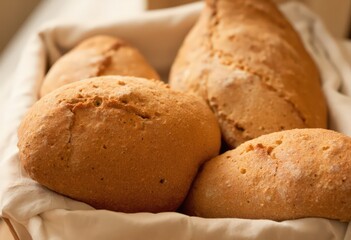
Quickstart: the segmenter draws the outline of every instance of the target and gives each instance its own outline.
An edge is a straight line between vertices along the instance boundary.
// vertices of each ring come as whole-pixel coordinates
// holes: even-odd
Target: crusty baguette
[[[214,218],[223,217],[258,219],[284,220],[308,217],[319,217],[347,221],[351,221],[351,138],[330,130],[320,129],[295,129],[268,134],[244,143],[234,150],[229,151],[207,162],[197,177],[188,196],[184,207],[186,213],[197,216]]]
[[[327,124],[327,113],[325,100],[321,90],[319,73],[313,61],[305,49],[298,35],[293,28],[272,2],[268,0],[206,0],[206,6],[198,21],[185,40],[171,69],[170,80],[171,87],[178,90],[194,92],[206,100],[216,115],[221,127],[222,133],[229,146],[234,147],[247,140],[269,133],[286,129],[315,127],[326,128]]]
[[[118,38],[103,35],[99,35],[87,39],[83,41],[70,51],[61,57],[50,69],[45,78],[41,88],[40,95],[43,96],[56,89],[66,84],[88,78],[93,77],[109,75],[115,75],[141,77],[149,79],[161,79],[157,73],[136,48]]]
[[[198,167],[205,161],[217,155],[220,147],[220,130],[213,114],[205,103],[198,97],[171,90],[168,86],[160,81],[129,77],[115,76],[106,76],[80,81],[65,85],[42,98],[33,106],[22,122],[18,132],[19,144],[19,155],[21,162],[29,176],[43,185],[57,192],[89,204],[96,208],[127,212],[152,212],[175,211],[184,199],[196,174]]]

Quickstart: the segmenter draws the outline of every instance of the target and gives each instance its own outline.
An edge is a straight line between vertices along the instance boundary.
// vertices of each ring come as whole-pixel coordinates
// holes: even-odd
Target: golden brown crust
[[[321,89],[318,71],[313,61],[306,51],[299,37],[290,24],[279,11],[274,4],[266,0],[238,0],[234,1],[222,0],[208,0],[199,20],[187,37],[172,67],[170,78],[170,85],[175,89],[194,92],[204,98],[217,116],[225,140],[230,146],[234,147],[247,140],[269,133],[286,129],[309,127],[318,127],[325,128],[327,120],[326,105]]]
[[[351,221],[351,138],[330,130],[320,129],[294,129],[265,135],[244,143],[234,150],[229,151],[207,162],[196,178],[185,204],[185,211],[189,214],[204,217],[233,217],[238,218],[261,219],[283,220],[307,217],[320,217],[345,221]]]
[[[22,165],[31,177],[46,187],[75,199],[88,203],[95,207],[126,212],[151,212],[174,211],[184,199],[200,164],[218,154],[220,143],[220,131],[214,115],[200,98],[172,90],[163,82],[138,78],[115,76],[108,76],[85,80],[66,85],[45,96],[36,103],[25,117],[19,129],[19,152]]]
[[[89,38],[83,41],[70,51],[61,57],[50,69],[44,80],[43,84],[41,88],[40,95],[43,96],[56,89],[66,84],[88,78],[100,76],[113,75],[129,76],[140,77],[150,79],[161,79],[157,73],[141,54],[138,50],[120,39],[108,36],[101,35]]]

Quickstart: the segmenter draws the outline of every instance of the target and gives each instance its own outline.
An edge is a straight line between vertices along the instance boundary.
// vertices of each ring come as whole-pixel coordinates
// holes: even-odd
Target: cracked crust
[[[89,38],[83,41],[70,51],[61,57],[50,69],[45,78],[40,91],[40,95],[41,97],[58,88],[66,84],[84,79],[93,77],[111,75],[132,76],[150,79],[161,79],[157,73],[141,54],[138,50],[120,39],[102,35]]]
[[[235,1],[219,0],[208,0],[206,6],[197,23],[187,37],[171,69],[170,80],[171,87],[178,90],[194,92],[205,100],[216,115],[221,127],[223,136],[228,145],[233,148],[246,141],[264,134],[287,129],[313,127],[327,128],[327,112],[325,100],[321,90],[319,73],[313,61],[306,51],[298,35],[272,2],[264,0],[239,0]]]
[[[217,218],[227,217],[257,219],[285,220],[309,217],[319,217],[347,221],[351,221],[351,138],[330,130],[320,129],[295,129],[273,133],[245,142],[234,150],[229,151],[205,163],[195,180],[184,205],[184,211],[189,214],[202,217]]]
[[[114,76],[106,76],[84,80],[66,85],[50,93],[35,103],[23,120],[19,129],[18,136],[19,157],[24,168],[30,177],[52,190],[77,200],[85,202],[96,208],[127,212],[152,212],[175,211],[184,199],[200,165],[205,161],[217,155],[220,147],[220,131],[214,115],[202,100],[195,96],[171,90],[168,86],[160,81],[129,77]]]

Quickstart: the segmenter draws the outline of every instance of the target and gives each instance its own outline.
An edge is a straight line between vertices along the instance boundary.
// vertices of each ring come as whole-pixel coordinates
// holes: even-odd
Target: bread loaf
[[[40,95],[43,96],[56,89],[66,84],[88,78],[106,75],[116,75],[140,77],[150,79],[160,79],[157,73],[141,54],[139,51],[124,41],[120,39],[108,36],[101,35],[86,39],[60,58],[50,69],[45,78],[41,88]]]
[[[186,213],[197,216],[214,218],[223,217],[258,219],[284,220],[308,217],[319,217],[347,221],[351,221],[351,138],[330,130],[318,129],[295,129],[268,134],[244,143],[234,150],[229,151],[207,162],[197,177],[187,198],[184,208]]]
[[[200,165],[205,161],[217,155],[220,147],[220,130],[213,114],[205,103],[198,97],[171,90],[168,86],[160,81],[129,77],[107,76],[84,80],[66,85],[50,93],[35,103],[21,123],[18,134],[19,142],[19,157],[24,168],[30,177],[52,190],[77,200],[85,202],[96,208],[127,212],[159,212],[176,210],[184,199]]]
[[[171,69],[170,80],[171,87],[178,90],[194,92],[206,100],[219,121],[223,137],[229,146],[234,147],[248,140],[261,135],[286,129],[316,127],[323,128],[327,127],[327,117],[326,104],[321,89],[319,72],[294,29],[271,1],[267,0],[206,0],[206,6],[198,21],[185,40]]]

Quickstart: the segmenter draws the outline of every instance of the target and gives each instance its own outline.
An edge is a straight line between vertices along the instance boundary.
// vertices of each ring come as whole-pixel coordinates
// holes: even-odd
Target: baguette
[[[219,122],[224,139],[229,146],[233,148],[246,141],[261,135],[286,129],[315,127],[320,128],[327,128],[327,112],[326,103],[321,89],[319,72],[313,61],[305,49],[298,35],[290,24],[271,1],[267,0],[207,0],[206,5],[198,21],[185,40],[171,69],[170,80],[171,87],[177,90],[192,92],[202,97],[208,104],[216,115]]]

